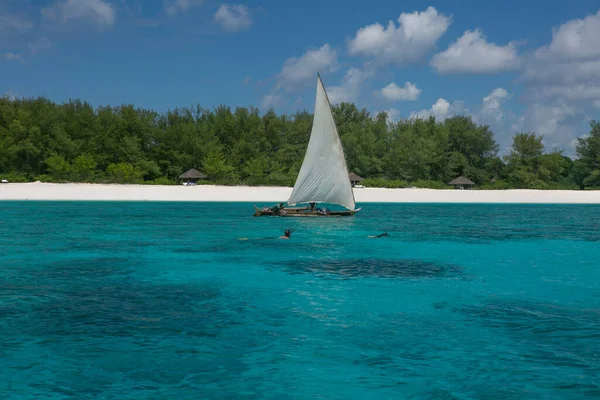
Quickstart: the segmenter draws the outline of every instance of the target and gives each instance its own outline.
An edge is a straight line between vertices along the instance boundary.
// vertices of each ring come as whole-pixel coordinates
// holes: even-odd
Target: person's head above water
[[[384,233],[376,235],[371,235],[367,237],[371,238],[379,238],[384,236],[388,236],[390,235],[386,232],[384,232]]]
[[[279,238],[283,239],[289,239],[294,231],[294,229],[287,229],[284,231],[284,235]]]

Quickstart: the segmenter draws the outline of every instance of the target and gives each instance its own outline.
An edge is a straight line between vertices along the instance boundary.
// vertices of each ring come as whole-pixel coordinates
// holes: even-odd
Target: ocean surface
[[[600,398],[600,205],[516,205],[362,204],[363,210],[354,217],[333,219],[253,218],[251,203],[202,203],[0,202],[0,399],[504,399],[567,399]],[[277,239],[287,227],[296,228],[290,240]],[[367,237],[385,231],[391,236],[374,239]]]

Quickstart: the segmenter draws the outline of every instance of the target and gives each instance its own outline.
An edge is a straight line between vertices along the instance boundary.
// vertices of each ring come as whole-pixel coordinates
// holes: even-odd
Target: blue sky
[[[572,155],[574,138],[587,132],[589,119],[600,119],[600,4],[595,0],[561,1],[520,1],[488,2],[467,0],[443,1],[311,1],[293,2],[269,0],[236,3],[207,0],[0,0],[0,92],[13,96],[45,96],[60,102],[73,98],[86,99],[96,106],[129,103],[161,111],[197,103],[210,108],[223,103],[233,107],[255,105],[264,111],[269,107],[289,114],[300,108],[312,111],[317,71],[321,73],[332,102],[350,101],[373,112],[387,110],[391,118],[434,115],[441,119],[463,112],[491,126],[504,150],[516,131],[534,131],[544,135],[547,148],[561,147]]]

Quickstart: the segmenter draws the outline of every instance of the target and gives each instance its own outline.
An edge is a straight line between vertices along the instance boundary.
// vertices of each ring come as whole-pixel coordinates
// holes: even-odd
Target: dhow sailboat
[[[290,197],[286,203],[281,203],[272,207],[255,208],[254,216],[310,217],[335,216],[352,216],[361,209],[356,209],[354,194],[350,180],[341,142],[333,116],[329,100],[320,76],[317,73],[317,86],[314,116],[310,138],[303,162]],[[341,206],[342,210],[329,210],[327,204]]]

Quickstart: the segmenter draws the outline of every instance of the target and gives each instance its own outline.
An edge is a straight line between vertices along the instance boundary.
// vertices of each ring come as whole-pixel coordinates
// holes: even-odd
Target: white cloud
[[[439,98],[436,102],[431,108],[427,110],[423,110],[416,112],[411,112],[409,119],[415,118],[426,119],[432,116],[438,120],[442,121],[454,115],[468,112],[468,110],[462,101],[457,101],[450,104],[447,100],[443,98]]]
[[[436,54],[432,57],[431,64],[438,73],[493,73],[513,69],[518,66],[518,57],[515,43],[511,42],[503,46],[488,42],[483,34],[479,29],[474,31],[467,31],[444,51]]]
[[[596,60],[582,61],[558,59],[552,60],[540,60],[533,58],[529,59],[519,80],[522,83],[530,85],[551,83],[568,85],[590,81],[596,79],[600,76],[600,57]]]
[[[42,9],[41,12],[44,17],[61,24],[65,24],[73,20],[91,20],[100,28],[106,27],[114,25],[116,18],[114,9],[112,5],[102,0],[65,0],[58,1],[52,5]]]
[[[357,68],[350,68],[345,75],[340,86],[333,86],[326,89],[329,99],[331,104],[337,104],[343,102],[355,102],[360,92],[361,87],[367,76],[365,72]]]
[[[4,97],[11,101],[13,101],[17,99],[18,98],[18,94],[16,94],[9,90],[1,97]]]
[[[495,88],[487,95],[482,97],[481,103],[467,105],[462,101],[449,101],[443,98],[439,98],[430,108],[418,111],[414,111],[409,114],[409,118],[413,119],[415,118],[426,119],[432,116],[438,121],[443,121],[452,117],[462,115],[471,117],[474,123],[482,125],[488,125],[491,130],[495,134],[495,138],[499,145],[501,152],[505,152],[509,147],[514,133],[522,130],[524,125],[524,118],[519,119],[516,114],[509,109],[506,110],[502,108],[513,96],[503,88]]]
[[[588,16],[582,19],[575,19],[567,22],[557,28],[553,28],[552,41],[548,46],[544,46],[537,50],[535,56],[540,59],[550,58],[554,59],[559,58],[573,60],[580,60],[592,58],[596,58],[600,56],[600,11],[597,14]]]
[[[2,59],[8,61],[13,61],[22,63],[26,63],[22,55],[16,53],[10,52],[6,52],[8,53],[0,54],[0,59]]]
[[[445,117],[448,113],[450,107],[449,102],[442,98],[441,98],[436,101],[436,102],[431,108],[431,112],[434,116],[438,117]]]
[[[283,102],[282,90],[289,93],[300,90],[310,83],[315,81],[318,73],[322,74],[338,70],[337,53],[329,44],[325,44],[317,49],[309,49],[300,57],[293,57],[289,58],[285,61],[282,69],[276,77],[276,83],[269,93],[263,97],[261,103],[263,108],[268,108],[281,106]],[[350,68],[343,80],[342,85],[327,89],[329,98],[332,103],[342,101],[351,101],[356,98],[360,90],[360,87],[366,76],[365,72],[355,68]]]
[[[390,109],[383,110],[387,115],[387,121],[388,123],[392,123],[398,121],[400,117],[400,112],[399,110],[394,108],[390,108]]]
[[[529,130],[545,135],[544,141],[547,147],[552,148],[556,146],[569,149],[573,140],[585,132],[584,122],[589,114],[598,113],[593,104],[600,101],[600,12],[585,17],[568,21],[561,25],[552,29],[552,38],[550,43],[537,49],[523,59],[523,71],[519,79],[524,88],[524,100],[528,103],[521,126],[525,130]]]
[[[443,121],[452,117],[462,115],[471,117],[474,123],[482,125],[487,125],[495,135],[495,138],[499,145],[501,153],[506,152],[512,141],[512,135],[517,132],[522,130],[524,126],[524,117],[520,118],[513,112],[509,109],[504,111],[503,106],[513,97],[503,88],[496,88],[487,95],[482,98],[481,103],[467,105],[462,101],[449,101],[443,98],[439,98],[430,108],[418,111],[414,111],[409,114],[409,118],[414,119],[414,118],[427,119],[432,116],[438,121]]]
[[[232,5],[222,4],[214,15],[214,20],[221,25],[222,29],[226,31],[233,32],[244,30],[249,28],[252,24],[252,20],[247,6],[238,4]]]
[[[592,83],[588,84],[558,85],[543,85],[531,87],[527,97],[534,101],[540,100],[541,101],[553,98],[567,100],[573,102],[587,102],[592,103],[596,100],[600,100],[600,84],[596,83]]]
[[[512,110],[505,110],[503,107],[512,97],[505,88],[495,88],[491,93],[484,97],[480,106],[475,108],[475,112],[472,116],[474,122],[483,125],[488,125],[495,134],[495,138],[499,145],[501,153],[505,153],[510,147],[512,143],[512,136],[523,128],[523,117],[519,118]]]
[[[434,50],[437,42],[447,30],[451,22],[451,18],[440,13],[434,7],[428,7],[425,11],[401,14],[398,19],[399,24],[397,28],[393,21],[389,21],[387,28],[378,23],[366,26],[358,30],[354,38],[349,41],[349,51],[351,55],[357,55],[372,58],[382,65],[391,63],[399,65],[418,61]]]
[[[432,66],[440,72],[466,72],[487,73],[511,69],[520,70],[521,99],[525,101],[522,114],[518,115],[507,104],[514,96],[504,88],[497,87],[482,97],[479,103],[469,105],[471,112],[463,102],[439,98],[430,108],[410,113],[410,118],[426,118],[433,116],[440,121],[455,115],[471,115],[476,123],[490,125],[503,152],[509,147],[515,132],[532,131],[545,136],[544,142],[548,149],[565,148],[568,155],[573,140],[586,132],[585,122],[600,109],[600,13],[570,21],[554,29],[548,44],[528,53],[519,54],[516,42],[497,44],[488,42],[481,30],[468,31],[446,49],[432,57]],[[423,42],[425,36],[414,34],[409,41],[405,32],[422,32],[406,21],[402,16],[422,17],[424,13],[402,14],[399,27],[392,23],[386,28],[376,24],[362,28],[350,42],[350,53],[371,58],[367,63],[377,67],[385,63],[399,64],[419,59],[425,52],[413,49],[414,42]],[[317,72],[325,73],[334,71],[339,67],[336,51],[327,44],[320,48],[308,50],[302,57],[288,59],[277,78],[277,85],[271,93],[263,99],[263,104],[281,104],[283,95],[279,90],[293,91],[313,83]],[[364,69],[349,68],[340,85],[326,88],[333,103],[356,100],[368,74]],[[401,86],[393,82],[376,92],[392,102],[420,97],[421,91],[414,83],[408,82]],[[401,117],[399,109],[391,108],[387,112],[391,122]],[[436,39],[429,42],[435,46]]]
[[[264,96],[261,102],[261,105],[263,109],[268,109],[277,107],[281,105],[283,100],[281,96],[278,94],[274,92]]]
[[[484,97],[482,102],[481,113],[484,120],[489,123],[492,121],[498,122],[501,121],[504,116],[504,112],[502,109],[502,104],[506,102],[510,97],[506,89],[502,88],[495,88],[489,95]]]
[[[414,84],[410,82],[405,83],[404,87],[399,87],[394,81],[381,89],[380,94],[388,100],[391,101],[410,101],[417,100],[421,92],[421,90]]]
[[[526,106],[523,115],[517,116],[511,109],[504,109],[505,104],[513,97],[503,88],[496,88],[482,98],[480,105],[474,105],[470,111],[462,101],[450,102],[442,97],[429,109],[410,113],[410,118],[417,118],[426,119],[433,115],[439,122],[456,115],[470,115],[475,123],[489,126],[499,145],[501,154],[505,154],[511,146],[513,135],[518,132],[534,132],[544,136],[544,144],[550,151],[556,148],[565,149],[565,155],[571,155],[573,150],[571,144],[575,138],[583,133],[581,123],[584,118],[580,108],[574,106],[568,102],[561,101],[549,103],[532,103]]]
[[[590,87],[595,86],[600,87],[600,13],[588,16],[582,19],[575,19],[567,22],[557,28],[553,28],[552,41],[547,45],[541,47],[528,57],[520,82],[526,85],[531,90],[529,94],[534,100],[544,100],[561,94],[574,101],[578,97],[577,93],[581,93],[581,100],[590,101]]]
[[[565,103],[553,104],[542,104],[536,103],[529,106],[525,112],[521,127],[523,131],[531,131],[535,132],[539,135],[544,135],[544,144],[549,149],[570,147],[571,142],[582,133],[579,129],[579,120],[580,110],[573,106]]]
[[[579,142],[578,138],[574,138],[569,144],[569,147],[574,150],[577,146]],[[580,138],[584,138],[588,136],[589,135],[581,135]]]
[[[317,72],[324,73],[335,71],[338,67],[336,51],[328,44],[325,44],[319,48],[307,50],[301,57],[297,58],[293,57],[286,60],[282,69],[277,78],[278,86],[286,90],[291,91],[296,90],[305,85],[312,80],[316,80],[316,76]]]
[[[192,7],[202,5],[204,2],[204,0],[176,0],[171,2],[165,3],[165,13],[172,17],[180,13],[188,12]]]

